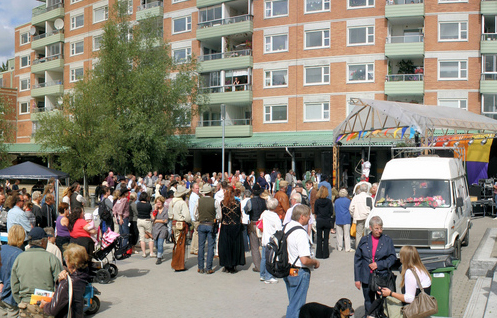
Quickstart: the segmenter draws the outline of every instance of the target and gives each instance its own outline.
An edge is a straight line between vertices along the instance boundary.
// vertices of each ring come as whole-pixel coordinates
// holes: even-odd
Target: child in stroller
[[[120,235],[114,232],[109,227],[102,237],[99,249],[94,252],[92,266],[92,270],[95,274],[95,278],[98,283],[104,284],[108,283],[111,279],[116,277],[118,273],[118,269],[116,265],[116,260],[121,260],[131,256],[131,248],[128,237],[130,235]],[[109,255],[112,251],[111,259],[109,261]],[[125,246],[124,242],[129,242]]]

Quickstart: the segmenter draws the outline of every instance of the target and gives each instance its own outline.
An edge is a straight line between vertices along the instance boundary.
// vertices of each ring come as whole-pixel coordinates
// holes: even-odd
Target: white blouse
[[[404,294],[405,303],[412,303],[415,297],[416,293],[416,289],[418,288],[416,279],[414,275],[409,268],[405,273],[405,296]],[[416,268],[416,274],[417,274],[422,286],[422,288],[426,288],[431,286],[431,280],[430,276]]]

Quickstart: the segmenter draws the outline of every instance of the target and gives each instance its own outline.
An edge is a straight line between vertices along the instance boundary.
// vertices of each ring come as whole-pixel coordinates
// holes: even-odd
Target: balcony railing
[[[34,17],[47,12],[54,10],[58,8],[62,8],[63,6],[62,0],[61,2],[60,2],[48,7],[43,7],[41,6],[34,9],[33,9],[32,13],[32,17]]]
[[[210,87],[202,88],[202,92],[205,93],[222,93],[227,92],[244,91],[248,91],[252,90],[251,84],[240,84],[238,85],[230,85],[222,86]]]
[[[387,0],[386,3],[388,5],[395,5],[412,4],[416,4],[423,3],[423,0]]]
[[[424,75],[422,74],[395,74],[393,75],[387,75],[386,77],[386,81],[389,82],[393,82],[412,81],[423,81],[424,77]]]
[[[246,49],[244,50],[232,51],[221,53],[216,53],[199,56],[198,59],[199,62],[229,58],[237,57],[242,56],[251,56],[252,54],[252,50],[250,49]]]
[[[226,119],[225,124],[226,126],[243,125],[251,125],[251,119]],[[222,124],[222,120],[203,120],[198,122],[197,127],[208,127],[221,126]]]
[[[424,42],[424,35],[422,34],[418,35],[414,35],[398,36],[390,36],[386,38],[386,43],[417,43]]]
[[[35,59],[32,64],[35,65],[41,63],[48,62],[54,60],[56,60],[62,58],[62,56],[63,55],[59,54],[57,55],[56,55],[39,59]]]
[[[481,80],[497,80],[497,72],[486,72],[481,74]]]
[[[137,7],[137,11],[145,10],[148,9],[160,6],[163,6],[163,2],[161,1],[154,1],[156,2],[152,2],[145,4],[141,5]]]
[[[484,41],[497,41],[497,33],[485,33],[481,35],[481,40]],[[494,1],[496,0],[491,0]]]
[[[32,86],[32,89],[42,88],[57,85],[61,85],[63,84],[62,80],[55,80],[57,81],[53,81],[37,84]]]
[[[53,30],[52,32],[48,33],[41,34],[39,35],[33,36],[33,41],[45,38],[46,37],[47,37],[61,33],[63,33],[63,30]]]
[[[222,19],[211,20],[209,21],[197,23],[199,28],[204,28],[211,27],[217,25],[222,25],[236,23],[247,21],[252,21],[253,19],[253,15],[250,15],[246,14],[248,15],[243,15]]]

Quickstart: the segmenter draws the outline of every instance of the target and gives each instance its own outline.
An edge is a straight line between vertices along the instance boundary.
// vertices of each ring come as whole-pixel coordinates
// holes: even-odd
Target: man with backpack
[[[320,264],[318,260],[311,258],[310,241],[304,226],[308,224],[311,212],[308,206],[300,204],[293,209],[292,216],[292,220],[285,226],[284,230],[285,234],[297,226],[297,229],[292,231],[287,238],[288,263],[292,265],[289,275],[284,278],[289,298],[289,303],[286,314],[286,318],[298,318],[300,309],[305,303],[310,281],[310,268],[319,268]]]

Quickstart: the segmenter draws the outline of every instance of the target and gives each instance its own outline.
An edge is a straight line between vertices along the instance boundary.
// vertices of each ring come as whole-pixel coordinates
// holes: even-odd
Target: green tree
[[[4,72],[8,70],[8,65],[4,63],[6,62],[2,62],[2,65],[0,67],[0,72]]]
[[[15,129],[15,103],[13,103],[13,97],[6,94],[0,94],[0,157],[0,169],[10,166],[15,157],[8,154],[8,147],[7,143],[12,142],[14,137]]]

